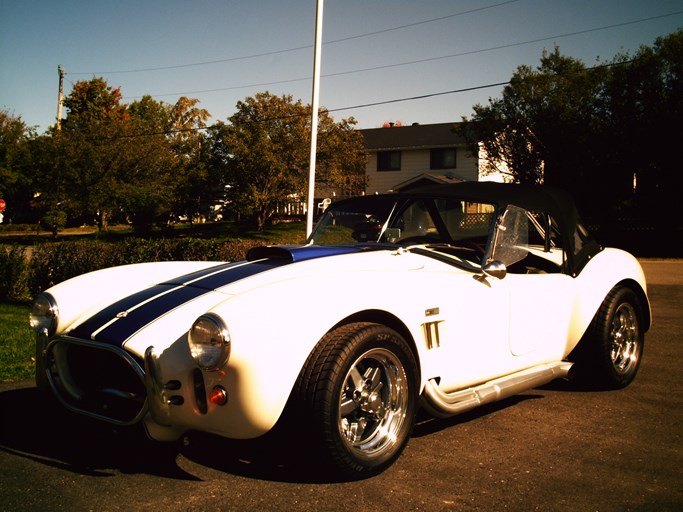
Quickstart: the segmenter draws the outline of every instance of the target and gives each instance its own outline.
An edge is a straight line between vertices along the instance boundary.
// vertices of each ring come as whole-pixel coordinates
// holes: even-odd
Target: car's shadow
[[[289,432],[281,427],[271,434],[249,441],[235,441],[208,434],[191,433],[176,443],[156,443],[147,438],[141,428],[118,428],[68,412],[50,396],[33,387],[0,391],[0,408],[3,412],[3,419],[0,425],[0,451],[29,459],[37,463],[88,476],[113,476],[117,473],[133,474],[142,473],[183,480],[199,480],[178,464],[181,456],[199,465],[219,471],[246,477],[280,482],[319,483],[340,481],[318,466],[308,455],[306,443],[295,442],[297,432]],[[413,435],[414,439],[470,421],[490,413],[539,396],[532,392],[481,407],[448,419],[434,419],[420,414]]]
[[[66,411],[53,397],[33,387],[25,387],[0,392],[0,409],[4,412],[0,426],[0,451],[62,470],[93,477],[113,476],[118,473],[133,474],[142,473],[183,480],[200,480],[178,464],[181,457],[207,467],[241,476],[277,481],[308,482],[334,481],[307,464],[303,449],[295,457],[296,448],[287,443],[287,433],[280,430],[277,434],[250,441],[235,441],[208,434],[191,433],[175,443],[159,443],[149,440],[141,427],[116,427]]]
[[[0,428],[0,449],[8,453],[27,458],[43,464],[60,468],[66,471],[92,476],[112,476],[112,469],[125,473],[147,473],[173,478],[190,479],[195,478],[181,469],[174,461],[178,452],[176,446],[149,442],[140,429],[120,429],[68,412],[50,396],[34,387],[28,387],[0,392],[0,408],[3,412],[3,419]]]

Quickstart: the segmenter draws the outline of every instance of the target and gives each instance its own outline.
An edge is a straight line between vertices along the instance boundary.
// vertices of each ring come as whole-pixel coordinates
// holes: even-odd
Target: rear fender
[[[569,351],[575,346],[584,334],[602,303],[612,288],[620,284],[632,288],[641,299],[644,317],[644,330],[648,330],[651,322],[650,304],[647,295],[647,287],[644,272],[638,260],[630,254],[619,249],[607,248],[596,255],[586,266],[576,279],[577,283],[577,297],[574,308],[568,337]]]

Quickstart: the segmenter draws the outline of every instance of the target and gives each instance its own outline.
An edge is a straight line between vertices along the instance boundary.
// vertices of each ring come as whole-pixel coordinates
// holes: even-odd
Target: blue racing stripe
[[[120,346],[130,337],[145,326],[164,314],[215,289],[271,269],[291,263],[283,260],[262,260],[257,262],[220,265],[182,276],[148,288],[124,298],[105,308],[85,321],[69,333],[71,336],[99,341]]]

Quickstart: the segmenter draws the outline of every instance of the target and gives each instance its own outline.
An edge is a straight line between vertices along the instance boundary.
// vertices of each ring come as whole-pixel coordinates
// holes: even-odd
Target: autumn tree
[[[276,96],[264,91],[237,103],[237,112],[229,118],[229,124],[219,123],[211,129],[212,147],[212,165],[225,169],[234,207],[240,212],[251,216],[260,230],[274,215],[279,204],[306,197],[309,169],[310,145],[310,107],[292,99],[290,95]],[[362,138],[351,129],[354,123],[352,119],[336,123],[324,109],[319,114],[319,124],[318,153],[316,159],[322,182],[337,185],[350,192],[360,192],[364,187],[364,170],[365,156]]]
[[[61,124],[61,130],[53,129],[51,135],[40,140],[36,151],[40,154],[36,184],[37,200],[49,223],[66,214],[76,222],[90,222],[96,219],[101,229],[106,229],[110,216],[117,206],[116,201],[118,178],[120,174],[117,166],[123,155],[121,137],[125,132],[123,124],[127,117],[125,106],[121,104],[121,94],[119,89],[110,87],[103,78],[94,78],[89,81],[75,82],[72,92],[63,100],[68,114]],[[52,225],[54,233],[57,227]]]
[[[130,222],[138,232],[147,233],[155,223],[168,221],[175,199],[185,192],[186,182],[197,183],[190,175],[195,174],[201,138],[195,130],[203,127],[209,113],[197,107],[198,101],[182,97],[175,105],[168,105],[146,96],[127,105],[122,104],[120,89],[111,87],[100,77],[89,81],[76,83],[64,103],[68,113],[60,131],[54,130],[50,139],[42,144],[40,201],[45,211],[57,211],[81,222],[96,220],[101,229],[106,229],[113,215]]]

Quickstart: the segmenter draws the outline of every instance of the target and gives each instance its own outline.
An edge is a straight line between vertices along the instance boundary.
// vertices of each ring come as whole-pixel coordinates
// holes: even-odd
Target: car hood
[[[385,252],[390,247],[374,246],[350,246],[334,247],[306,246],[286,247],[281,246],[260,248],[250,252],[246,260],[234,263],[221,264],[176,277],[145,288],[124,297],[101,309],[71,328],[68,334],[73,337],[125,347],[140,356],[149,345],[166,345],[185,335],[196,318],[224,300],[255,287],[316,272],[330,272],[353,269],[366,271],[386,268],[386,262],[381,263],[377,257],[345,264],[349,260],[342,255]],[[342,258],[326,259],[335,255]],[[414,262],[408,266],[416,267]]]

